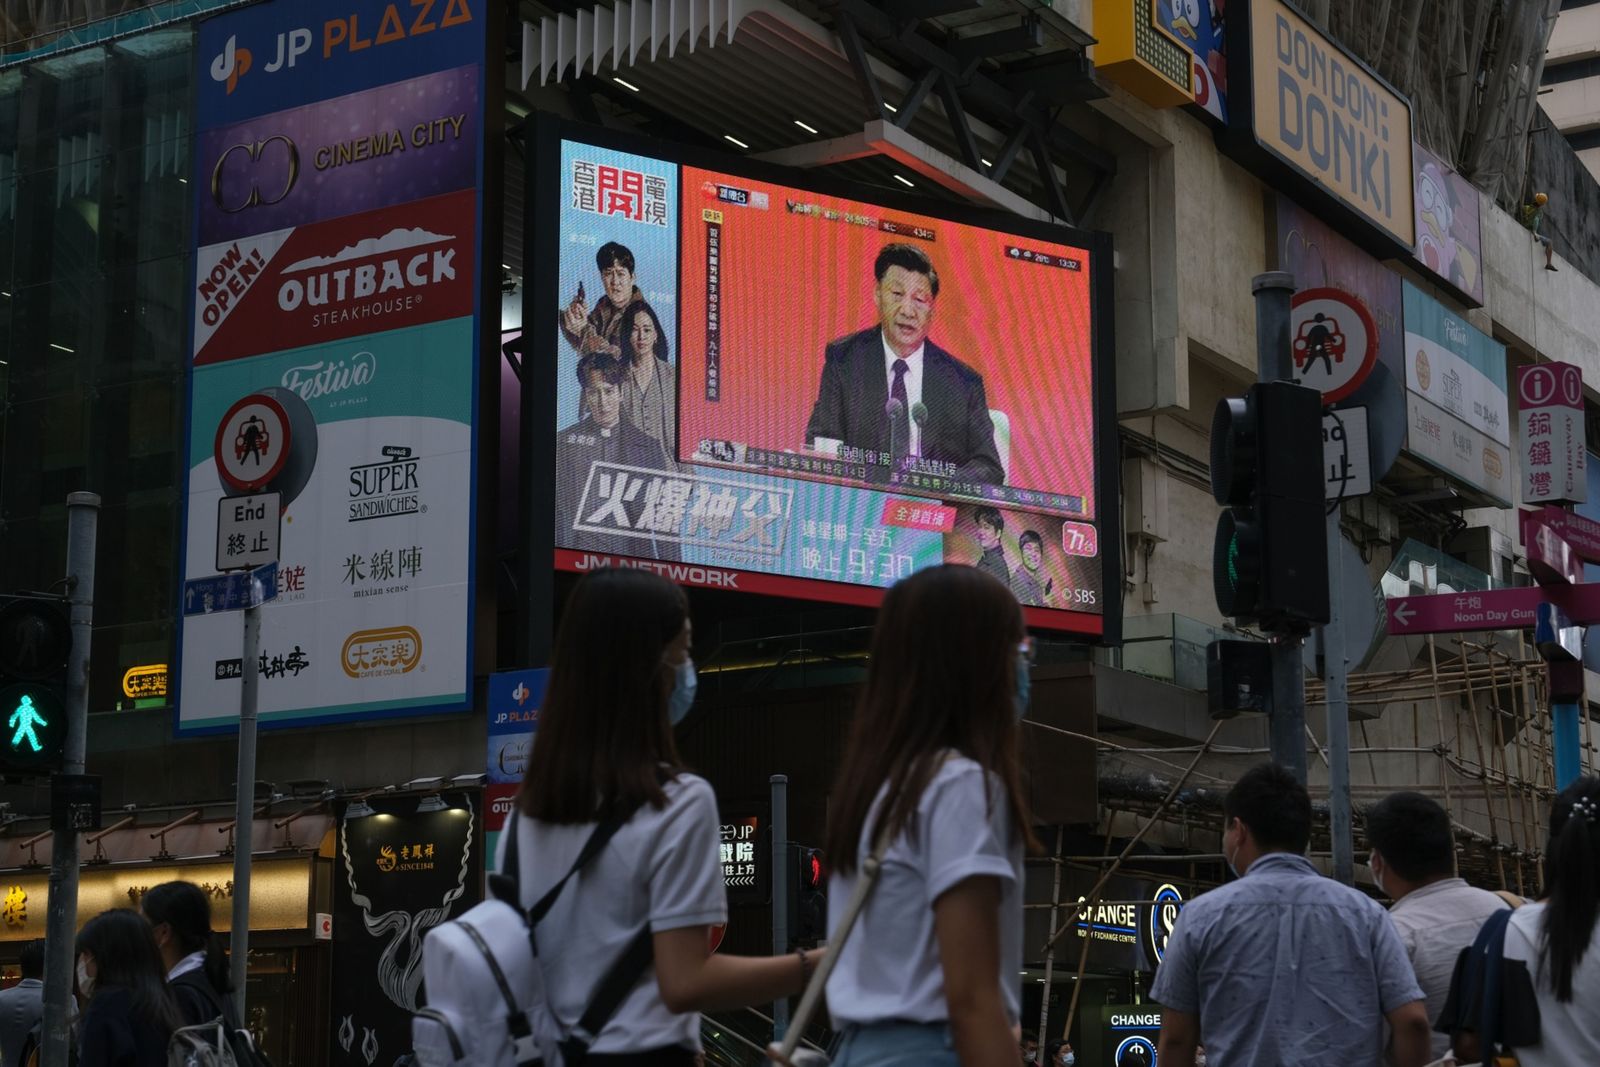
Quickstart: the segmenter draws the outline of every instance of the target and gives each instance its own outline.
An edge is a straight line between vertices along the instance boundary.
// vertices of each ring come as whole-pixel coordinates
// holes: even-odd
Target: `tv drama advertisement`
[[[874,605],[887,587],[918,569],[950,561],[983,567],[1013,589],[1033,625],[1097,636],[1104,633],[1106,585],[1097,416],[1097,259],[1090,236],[1050,227],[1051,240],[979,226],[568,139],[560,142],[559,250],[554,301],[556,326],[555,537],[557,567],[577,572],[612,565],[648,567],[684,584]]]

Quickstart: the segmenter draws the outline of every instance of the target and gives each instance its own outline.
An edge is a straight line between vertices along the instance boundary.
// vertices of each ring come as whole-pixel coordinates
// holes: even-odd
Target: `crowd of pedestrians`
[[[694,701],[693,629],[684,592],[661,577],[631,569],[598,570],[576,583],[563,616],[530,763],[497,861],[523,907],[543,916],[534,933],[549,1013],[565,1035],[579,1035],[588,1067],[696,1067],[702,1011],[764,1004],[805,990],[822,966],[839,1067],[1018,1067],[1073,1067],[1080,1061],[1070,1043],[1020,1030],[1024,853],[1035,848],[1018,755],[1034,651],[1017,600],[1001,581],[974,567],[940,566],[917,572],[888,591],[874,633],[867,677],[830,800],[830,931],[849,931],[828,948],[764,958],[712,953],[711,929],[728,918],[719,860],[719,807],[710,785],[683,767],[672,736]],[[1306,857],[1314,819],[1307,789],[1285,769],[1268,763],[1245,772],[1224,797],[1222,852],[1235,879],[1188,902],[1178,916],[1150,995],[1163,1014],[1157,1060],[1164,1067],[1423,1067],[1453,1053],[1466,1065],[1508,1051],[1525,1067],[1600,1063],[1600,777],[1580,778],[1551,805],[1542,897],[1532,902],[1471,887],[1457,875],[1452,821],[1438,804],[1417,792],[1394,793],[1364,812],[1373,881],[1393,906],[1324,876]],[[76,1062],[83,1067],[161,1067],[180,1027],[217,1021],[236,1034],[226,958],[212,931],[209,900],[198,887],[177,881],[148,890],[138,910],[111,910],[88,921],[76,940]],[[0,1066],[23,1063],[38,1040],[43,947],[23,950],[24,983],[0,996]],[[596,993],[631,954],[640,966],[598,1018]]]

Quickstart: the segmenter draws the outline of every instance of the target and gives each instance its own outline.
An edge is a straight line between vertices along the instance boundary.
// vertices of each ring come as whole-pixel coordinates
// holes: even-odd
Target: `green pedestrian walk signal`
[[[66,717],[64,704],[58,691],[49,685],[17,682],[0,690],[0,714],[4,715],[5,731],[0,736],[0,772],[19,774],[44,773],[57,767],[62,758],[66,735]]]
[[[65,602],[43,594],[19,594],[0,597],[0,774],[16,776],[42,776],[59,769],[63,758],[67,729],[65,704],[66,663],[71,647],[71,632]]]

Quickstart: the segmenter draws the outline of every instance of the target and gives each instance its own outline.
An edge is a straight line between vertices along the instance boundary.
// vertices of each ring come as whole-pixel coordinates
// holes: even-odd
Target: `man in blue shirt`
[[[1209,1058],[1228,1067],[1347,1067],[1382,1063],[1385,1017],[1394,1031],[1391,1060],[1398,1067],[1423,1067],[1431,1057],[1425,1002],[1404,948],[1383,908],[1363,894],[1323,876],[1304,857],[1311,833],[1311,803],[1305,788],[1284,768],[1266,763],[1246,772],[1224,799],[1223,855],[1239,879],[1194,899],[1180,912],[1150,996],[1164,1007],[1158,1055],[1162,1067],[1194,1067],[1197,1045],[1203,1040]]]

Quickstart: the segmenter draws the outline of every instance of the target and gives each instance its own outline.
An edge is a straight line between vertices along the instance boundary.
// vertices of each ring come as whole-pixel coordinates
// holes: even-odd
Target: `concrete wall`
[[[1547,47],[1546,58],[1546,68],[1562,63],[1600,54],[1600,6],[1593,5],[1563,10],[1557,20]]]

